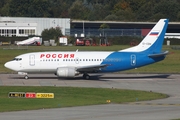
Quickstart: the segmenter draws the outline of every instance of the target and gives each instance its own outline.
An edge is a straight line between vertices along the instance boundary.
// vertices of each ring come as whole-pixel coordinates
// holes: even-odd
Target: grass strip
[[[39,109],[52,108],[70,107],[75,106],[95,105],[102,104],[107,104],[107,100],[110,100],[112,104],[113,103],[124,103],[129,102],[142,101],[158,99],[166,98],[168,96],[164,94],[150,92],[133,90],[114,89],[102,88],[90,88],[70,87],[43,87],[37,86],[37,87],[11,86],[1,86],[0,89],[0,112],[14,111],[29,110]],[[31,99],[25,98],[9,98],[8,95],[9,92],[26,92],[47,93],[54,93],[55,97],[54,99],[38,98]]]

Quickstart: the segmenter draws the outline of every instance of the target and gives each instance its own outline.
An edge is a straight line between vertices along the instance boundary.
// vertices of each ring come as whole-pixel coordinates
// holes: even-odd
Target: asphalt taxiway
[[[59,79],[55,76],[50,74],[35,74],[29,75],[30,79],[26,80],[21,76],[14,74],[0,74],[0,86],[61,86],[84,87],[110,88],[127,89],[151,91],[156,92],[168,94],[169,98],[157,100],[139,102],[139,101],[133,103],[121,104],[115,104],[97,105],[89,106],[73,107],[54,109],[47,109],[24,111],[12,112],[8,112],[0,113],[0,119],[13,120],[11,119],[18,120],[25,120],[23,119],[32,120],[36,120],[34,119],[43,120],[50,120],[48,119],[57,120],[107,120],[111,119],[116,120],[122,119],[129,120],[168,120],[180,118],[180,74],[114,74],[92,75],[91,80],[84,80],[80,77],[72,79]]]

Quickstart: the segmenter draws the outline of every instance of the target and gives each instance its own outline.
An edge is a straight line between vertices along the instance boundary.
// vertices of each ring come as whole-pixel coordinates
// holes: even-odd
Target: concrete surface
[[[62,86],[85,87],[110,88],[129,89],[142,90],[163,93],[168,94],[170,97],[166,99],[157,100],[149,101],[139,102],[124,104],[114,104],[98,105],[77,107],[73,107],[54,109],[46,109],[25,111],[9,112],[0,113],[0,119],[3,120],[47,120],[110,120],[108,119],[117,120],[121,120],[119,119],[126,120],[169,120],[173,119],[180,118],[180,79],[179,81],[180,75],[178,74],[114,74],[92,75],[91,80],[84,80],[80,77],[73,79],[60,79],[53,75],[49,74],[35,74],[29,75],[30,79],[26,80],[21,76],[14,74],[0,74],[0,86]]]

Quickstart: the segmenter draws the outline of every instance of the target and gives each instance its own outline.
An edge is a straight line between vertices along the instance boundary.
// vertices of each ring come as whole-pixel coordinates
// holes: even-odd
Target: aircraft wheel
[[[83,78],[87,80],[91,78],[90,77],[88,74],[83,74]]]
[[[26,75],[24,78],[27,80],[29,77]]]

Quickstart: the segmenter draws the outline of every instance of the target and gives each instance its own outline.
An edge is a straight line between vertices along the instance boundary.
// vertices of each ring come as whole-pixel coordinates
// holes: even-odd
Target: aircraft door
[[[36,55],[33,54],[29,55],[29,64],[30,66],[34,66],[35,64],[35,56]]]
[[[136,64],[136,55],[131,55],[131,66],[135,66]]]

